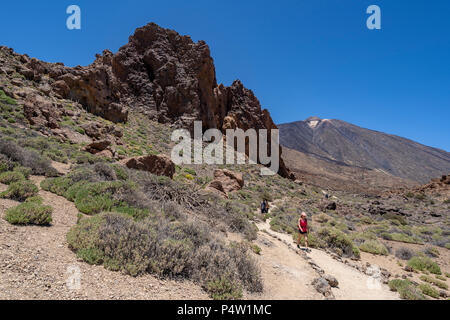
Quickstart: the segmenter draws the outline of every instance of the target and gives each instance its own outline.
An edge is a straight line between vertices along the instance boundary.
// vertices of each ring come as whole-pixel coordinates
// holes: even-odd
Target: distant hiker
[[[305,246],[307,251],[309,250],[308,247],[308,240],[307,236],[308,232],[308,227],[307,216],[305,212],[302,212],[297,224],[299,234],[298,235],[297,244],[297,248],[301,249],[300,248],[300,244],[302,236],[303,237],[305,238]]]
[[[265,204],[265,213],[268,213],[269,211],[269,209],[270,207],[267,199],[264,200]]]
[[[329,194],[327,193],[325,193],[325,199],[329,199]]]
[[[265,198],[261,203],[261,212],[262,214],[270,212],[269,211],[269,205],[267,200]]]
[[[266,213],[266,204],[264,199],[261,203],[261,212],[262,214]]]

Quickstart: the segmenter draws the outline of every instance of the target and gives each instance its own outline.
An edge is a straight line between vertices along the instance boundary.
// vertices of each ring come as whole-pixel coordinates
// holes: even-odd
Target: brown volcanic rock
[[[208,190],[214,189],[220,191],[225,197],[228,193],[240,190],[244,186],[244,182],[242,174],[233,172],[229,170],[223,169],[217,169],[214,173],[214,179],[208,186]]]
[[[147,171],[153,174],[160,176],[166,176],[172,178],[175,173],[175,165],[170,158],[164,155],[149,155],[147,156],[137,157],[123,160],[120,162],[130,169],[134,169],[143,171]]]
[[[24,114],[30,124],[42,127],[47,127],[51,129],[55,129],[59,128],[58,122],[59,118],[59,113],[54,105],[49,101],[38,95],[32,95],[27,97],[27,99],[24,104]]]
[[[100,141],[96,141],[91,143],[84,147],[84,150],[91,153],[92,154],[97,154],[101,152],[106,150],[111,144],[111,142],[107,140],[102,140]]]

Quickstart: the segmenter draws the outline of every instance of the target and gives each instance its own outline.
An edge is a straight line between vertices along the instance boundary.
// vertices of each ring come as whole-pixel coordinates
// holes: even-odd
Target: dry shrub
[[[32,173],[36,175],[55,176],[59,173],[52,167],[49,159],[41,156],[36,151],[23,148],[14,142],[12,141],[0,141],[0,153],[2,154],[12,161],[16,162],[25,167],[32,168]]]
[[[182,277],[198,281],[207,289],[210,284],[219,279],[223,279],[232,284],[231,288],[241,286],[252,292],[258,292],[262,290],[262,284],[258,267],[249,255],[246,247],[239,245],[227,246],[213,237],[207,226],[198,221],[183,220],[179,221],[171,221],[161,214],[154,215],[141,221],[135,221],[131,218],[122,214],[112,213],[103,213],[94,217],[82,219],[78,225],[72,228],[67,237],[71,249],[77,252],[78,256],[90,263],[103,264],[110,269],[124,271],[134,276],[147,272],[171,278]]]

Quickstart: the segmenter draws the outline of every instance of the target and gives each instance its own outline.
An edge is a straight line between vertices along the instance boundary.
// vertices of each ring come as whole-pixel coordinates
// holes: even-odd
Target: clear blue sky
[[[86,65],[92,62],[95,54],[107,48],[115,52],[125,43],[136,28],[152,21],[183,34],[189,34],[195,40],[205,40],[210,46],[215,63],[218,81],[228,85],[235,79],[239,79],[258,96],[263,106],[269,109],[276,123],[296,121],[315,115],[320,117],[341,119],[364,127],[398,135],[450,151],[450,0],[369,0],[294,0],[290,1],[238,0],[217,1],[211,0],[156,1],[146,0],[108,1],[60,0],[56,1],[3,1],[1,6],[0,33],[0,44],[12,47],[18,52],[52,62],[64,62],[67,66]],[[71,4],[80,5],[82,12],[82,31],[70,31],[66,29],[66,7]],[[372,4],[380,5],[382,12],[382,30],[369,31],[366,27],[366,8]]]

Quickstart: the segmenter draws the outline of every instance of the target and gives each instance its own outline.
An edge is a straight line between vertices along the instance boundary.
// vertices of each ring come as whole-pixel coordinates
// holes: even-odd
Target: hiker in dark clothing
[[[261,203],[261,212],[262,214],[270,212],[269,211],[269,205],[267,200],[265,198]]]
[[[267,200],[264,200],[265,204],[265,213],[268,213],[269,212],[269,208],[270,208],[269,204]]]
[[[264,199],[261,203],[261,212],[262,214],[266,213],[266,204]]]

